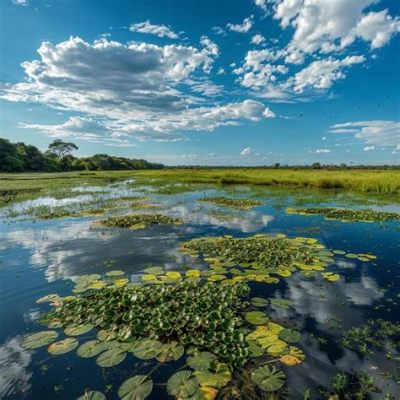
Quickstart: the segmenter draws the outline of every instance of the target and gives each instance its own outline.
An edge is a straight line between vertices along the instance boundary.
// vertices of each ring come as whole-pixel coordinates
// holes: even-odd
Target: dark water
[[[36,299],[50,293],[70,295],[75,277],[85,274],[96,273],[103,274],[112,269],[123,269],[132,282],[137,280],[142,270],[150,264],[161,265],[171,270],[179,270],[188,265],[206,269],[205,265],[179,253],[179,247],[182,242],[195,237],[229,234],[239,237],[260,233],[284,233],[290,236],[315,237],[328,248],[357,253],[370,252],[378,257],[372,264],[335,255],[335,266],[329,269],[342,275],[340,282],[323,284],[314,279],[305,279],[297,273],[275,285],[256,283],[251,284],[254,295],[292,299],[294,307],[290,309],[272,309],[271,318],[278,321],[288,321],[303,333],[299,345],[306,353],[306,360],[300,366],[283,368],[287,376],[292,398],[301,398],[305,388],[312,388],[312,398],[319,398],[317,388],[331,384],[332,375],[339,371],[354,372],[363,370],[375,377],[375,382],[384,392],[370,398],[383,398],[385,392],[391,393],[396,399],[400,399],[400,362],[386,360],[384,351],[376,351],[369,359],[341,345],[341,331],[363,323],[370,318],[382,318],[393,321],[400,321],[399,223],[345,223],[325,220],[321,217],[287,215],[284,208],[300,201],[313,205],[313,197],[259,188],[255,193],[244,187],[233,189],[238,196],[254,196],[265,204],[248,211],[234,212],[225,220],[218,219],[211,211],[219,208],[196,202],[196,198],[204,196],[205,192],[193,192],[169,196],[154,196],[153,203],[159,204],[162,211],[184,219],[185,225],[156,227],[137,231],[96,229],[91,226],[96,217],[58,219],[43,221],[26,218],[4,219],[0,224],[0,399],[75,399],[88,388],[106,393],[107,399],[118,399],[117,389],[125,379],[139,373],[148,373],[153,367],[152,362],[138,360],[130,353],[123,363],[114,368],[103,369],[97,366],[94,358],[81,359],[73,352],[60,356],[49,356],[45,347],[33,351],[21,349],[21,339],[24,334],[43,330],[37,322],[40,312],[47,310],[50,306],[35,304]],[[152,375],[153,382],[164,382],[183,362],[179,361],[161,366]],[[74,204],[74,199],[62,200],[43,199],[16,205],[17,210],[42,204]],[[131,189],[117,186],[102,194],[94,193],[97,200],[116,197],[133,193]],[[326,204],[348,205],[349,199],[340,195],[331,195],[329,199],[322,199]],[[150,399],[168,398],[162,385],[155,385]],[[342,329],[330,329],[325,322],[332,315],[340,319]],[[390,205],[384,209],[399,209]],[[216,194],[213,189],[205,194]],[[83,337],[89,339],[91,332]],[[79,202],[89,200],[80,198]]]

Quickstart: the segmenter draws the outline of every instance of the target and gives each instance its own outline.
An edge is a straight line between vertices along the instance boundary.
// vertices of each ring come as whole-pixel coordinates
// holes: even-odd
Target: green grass
[[[333,170],[287,169],[238,168],[234,169],[174,169],[135,171],[111,171],[85,172],[0,174],[0,207],[17,200],[23,200],[29,198],[34,198],[44,195],[67,195],[71,188],[81,185],[101,186],[127,179],[135,179],[134,185],[142,184],[157,187],[158,191],[168,193],[186,191],[190,189],[189,184],[210,184],[227,185],[240,184],[294,188],[321,189],[332,189],[362,193],[389,196],[394,198],[400,196],[400,171],[392,170]],[[178,183],[183,186],[174,185]]]

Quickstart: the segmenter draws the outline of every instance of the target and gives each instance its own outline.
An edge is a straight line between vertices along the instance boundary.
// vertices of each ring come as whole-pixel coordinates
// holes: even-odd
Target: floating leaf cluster
[[[100,224],[107,227],[129,228],[132,229],[141,229],[155,225],[172,224],[176,225],[184,223],[181,219],[168,216],[160,214],[135,214],[131,215],[128,215],[111,217],[105,220],[100,221]]]
[[[229,272],[233,277],[232,282],[255,281],[270,283],[277,283],[280,277],[289,277],[297,270],[301,270],[305,276],[314,276],[317,272],[324,271],[327,266],[333,263],[334,254],[313,238],[305,238],[301,237],[289,238],[282,234],[274,236],[260,235],[261,234],[245,238],[235,238],[231,236],[201,238],[192,240],[183,244],[183,251],[197,257],[202,256],[204,260],[210,264],[212,273],[210,279],[214,276],[214,280],[225,279],[225,274]],[[331,273],[325,273],[324,278],[331,281],[338,281],[339,275]]]
[[[326,207],[328,208],[287,208],[286,212],[290,214],[313,215],[323,215],[326,219],[330,219],[343,221],[364,222],[381,222],[391,220],[395,220],[400,221],[400,214],[398,213],[377,211],[373,210],[332,208]]]
[[[95,325],[99,330],[100,339],[117,339],[123,341],[129,340],[136,342],[134,353],[140,358],[153,358],[159,356],[166,359],[174,356],[174,348],[163,348],[163,343],[171,343],[194,346],[200,349],[206,349],[231,365],[244,365],[248,359],[248,348],[245,338],[244,320],[240,317],[240,313],[246,304],[240,299],[250,291],[246,284],[223,286],[210,282],[200,283],[183,281],[172,285],[150,285],[131,284],[123,288],[105,288],[84,293],[78,297],[65,300],[51,312],[44,317],[43,322],[50,323],[57,321],[64,327],[67,334],[72,335],[83,333],[74,331],[74,326],[78,328]]]
[[[256,200],[248,199],[234,199],[221,196],[222,197],[207,197],[199,199],[199,201],[206,202],[218,205],[229,206],[246,210],[251,208],[262,204],[262,202]]]

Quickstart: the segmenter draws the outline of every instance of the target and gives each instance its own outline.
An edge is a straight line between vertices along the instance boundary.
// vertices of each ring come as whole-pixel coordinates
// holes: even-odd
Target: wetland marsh
[[[0,188],[4,193],[1,212],[0,247],[1,316],[0,345],[0,398],[13,399],[252,399],[394,399],[400,398],[399,251],[399,178],[389,171],[364,171],[358,175],[337,171],[322,174],[312,171],[278,171],[273,181],[256,170],[190,171],[159,171],[46,174],[2,174]]]

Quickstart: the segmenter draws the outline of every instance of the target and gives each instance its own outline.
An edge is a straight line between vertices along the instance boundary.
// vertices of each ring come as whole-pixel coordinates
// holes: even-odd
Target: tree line
[[[126,170],[149,169],[160,169],[164,167],[161,163],[151,163],[142,159],[134,159],[112,156],[105,154],[98,154],[88,157],[76,157],[71,154],[73,151],[78,150],[78,146],[71,142],[66,142],[58,139],[53,141],[48,147],[48,151],[42,152],[36,147],[32,145],[28,145],[22,142],[12,143],[8,139],[0,138],[0,172],[59,172],[63,171],[98,170]]]

